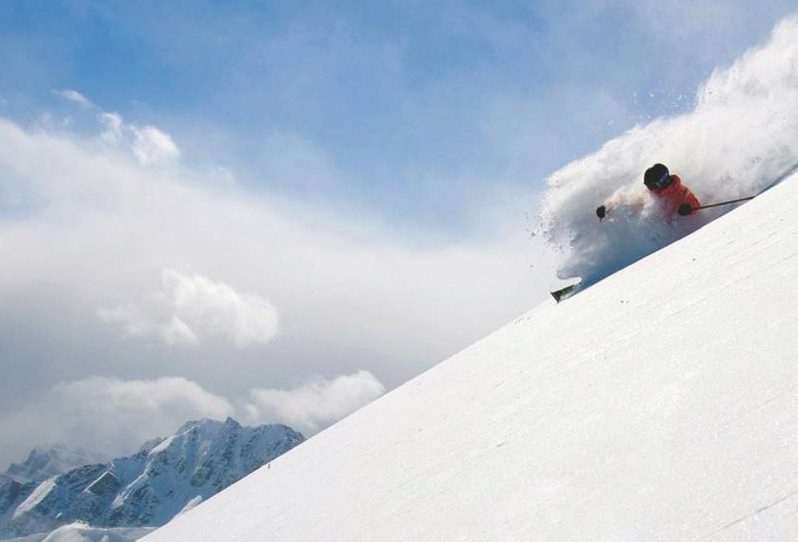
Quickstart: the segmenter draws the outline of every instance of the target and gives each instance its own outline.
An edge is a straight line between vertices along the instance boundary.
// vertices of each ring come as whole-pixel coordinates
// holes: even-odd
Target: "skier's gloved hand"
[[[693,209],[691,205],[687,203],[684,203],[679,206],[678,210],[678,214],[682,216],[686,216],[690,215],[693,211]]]
[[[606,215],[606,209],[605,205],[600,205],[596,210],[596,214],[601,221]]]

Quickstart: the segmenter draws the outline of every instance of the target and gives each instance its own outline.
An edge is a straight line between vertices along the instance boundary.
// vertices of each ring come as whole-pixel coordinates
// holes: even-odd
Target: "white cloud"
[[[149,439],[170,434],[189,419],[205,418],[222,419],[235,413],[233,407],[225,398],[209,393],[196,383],[180,377],[164,377],[152,380],[128,380],[99,376],[93,376],[83,379],[58,383],[42,396],[31,402],[22,410],[0,419],[0,440],[5,443],[0,459],[7,460],[21,457],[34,446],[43,442],[60,442],[114,455],[131,453]]]
[[[131,129],[134,137],[133,148],[134,154],[141,164],[146,165],[168,163],[177,160],[180,156],[180,151],[178,147],[174,142],[170,135],[153,126],[148,126],[140,127],[132,126]]]
[[[278,318],[275,308],[264,298],[255,294],[240,294],[227,284],[216,282],[200,275],[187,276],[173,269],[164,269],[161,274],[161,290],[149,296],[137,304],[98,310],[102,320],[118,325],[125,332],[134,336],[157,336],[170,346],[191,346],[213,337],[220,337],[240,348],[255,345],[265,345],[278,334]]]
[[[154,126],[138,126],[126,123],[121,115],[116,112],[102,112],[96,117],[104,129],[99,136],[99,141],[112,148],[118,148],[132,153],[140,165],[149,166],[165,165],[178,161],[181,155],[180,149],[169,134]]]
[[[71,89],[65,89],[61,90],[53,91],[55,94],[66,100],[74,103],[80,106],[85,108],[89,108],[94,106],[94,104],[78,91]]]
[[[126,123],[118,112],[100,111],[96,118],[104,128],[98,139],[104,143],[113,147],[127,147],[133,154],[140,164],[147,166],[165,164],[176,161],[180,158],[181,152],[178,146],[170,135],[159,128],[151,125],[139,126]],[[53,93],[66,100],[79,105],[84,108],[97,108],[94,104],[78,91],[70,89],[53,90]]]
[[[181,377],[164,377],[148,380],[125,380],[113,377],[93,376],[77,380],[60,382],[13,414],[0,417],[0,440],[4,445],[0,452],[0,465],[23,458],[34,446],[47,442],[53,442],[82,447],[112,457],[131,453],[148,440],[169,435],[188,420],[207,418],[222,420],[229,416],[251,425],[283,423],[310,435],[366,405],[384,393],[385,387],[366,370],[328,380],[317,380],[292,390],[252,389],[246,401],[238,401],[238,408],[226,398],[209,392],[197,383]]]
[[[100,139],[107,144],[114,146],[118,145],[122,142],[123,136],[123,129],[124,123],[121,115],[115,112],[103,112],[98,115],[98,119],[105,129],[100,135]]]
[[[384,385],[367,371],[363,370],[350,375],[342,375],[330,380],[317,379],[290,390],[268,389],[254,389],[250,391],[249,399],[244,409],[244,418],[252,423],[262,423],[262,420],[277,420],[307,433],[314,433],[355,411],[379,397],[386,391]]]

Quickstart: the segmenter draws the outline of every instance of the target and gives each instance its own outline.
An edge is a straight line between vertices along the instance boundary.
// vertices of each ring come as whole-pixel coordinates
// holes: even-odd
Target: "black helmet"
[[[661,163],[657,163],[647,169],[644,175],[644,184],[650,189],[661,188],[666,186],[669,175],[669,171],[667,167]]]

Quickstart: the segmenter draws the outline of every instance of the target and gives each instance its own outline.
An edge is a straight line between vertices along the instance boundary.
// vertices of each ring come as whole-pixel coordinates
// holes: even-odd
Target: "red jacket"
[[[692,191],[681,183],[681,179],[676,175],[671,175],[672,182],[664,188],[657,190],[652,190],[653,195],[662,202],[666,216],[670,217],[677,213],[681,204],[689,204],[693,210],[700,206],[700,202],[692,192]]]

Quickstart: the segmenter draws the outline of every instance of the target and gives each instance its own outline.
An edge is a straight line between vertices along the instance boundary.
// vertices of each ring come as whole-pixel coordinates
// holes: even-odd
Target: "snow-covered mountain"
[[[106,462],[108,458],[98,453],[82,449],[76,449],[59,444],[47,446],[42,446],[34,448],[24,462],[11,464],[4,475],[21,483],[34,482],[40,482],[57,475],[87,464]]]
[[[304,437],[287,426],[275,425],[244,427],[229,417],[225,422],[206,420],[189,422],[168,438],[147,443],[135,455],[103,463],[86,464],[57,475],[45,475],[57,466],[64,466],[64,454],[58,455],[62,462],[50,461],[35,450],[24,464],[12,466],[0,481],[0,536],[7,538],[51,531],[57,527],[77,521],[96,527],[134,527],[162,525],[177,514],[198,504],[303,441]]]
[[[88,464],[103,462],[106,458],[96,453],[86,450],[70,448],[62,445],[40,446],[31,451],[25,462],[11,464],[5,473],[0,474],[0,525],[5,524],[18,504],[34,491],[38,485],[48,479]]]
[[[795,175],[769,192],[557,305],[551,300],[438,366],[394,390],[191,511],[145,537],[146,542],[220,542],[253,540],[345,542],[531,540],[798,540],[798,183]]]

